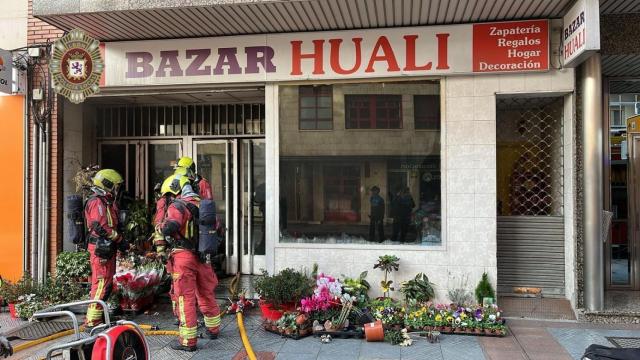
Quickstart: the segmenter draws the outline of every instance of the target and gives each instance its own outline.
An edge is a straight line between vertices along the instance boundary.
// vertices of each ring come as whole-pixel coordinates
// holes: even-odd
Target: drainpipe
[[[38,202],[40,198],[38,188],[39,184],[40,166],[39,168],[40,156],[40,131],[38,125],[34,123],[33,128],[33,152],[32,173],[31,181],[32,185],[31,194],[31,230],[30,259],[30,273],[34,279],[37,275],[38,238],[39,234],[39,219]]]
[[[29,211],[29,166],[28,168],[29,160],[29,142],[30,136],[29,132],[30,128],[29,125],[28,100],[29,96],[27,93],[24,98],[23,113],[24,118],[23,123],[23,235],[23,274],[28,272],[29,266],[29,223],[28,221],[30,212]]]
[[[603,266],[604,262],[602,232],[603,188],[603,159],[602,92],[601,69],[601,55],[597,53],[590,57],[583,63],[582,70],[583,94],[583,127],[584,199],[584,282],[585,310],[590,311],[602,311],[604,306],[604,275]]]

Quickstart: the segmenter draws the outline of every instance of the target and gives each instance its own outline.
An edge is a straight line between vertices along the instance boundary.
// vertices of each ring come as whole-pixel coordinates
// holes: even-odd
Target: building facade
[[[170,174],[177,157],[193,156],[199,172],[211,181],[219,215],[225,222],[225,271],[249,274],[318,264],[322,272],[352,276],[369,269],[369,280],[375,285],[383,274],[371,270],[379,255],[394,254],[401,259],[396,284],[422,271],[436,284],[438,301],[445,301],[449,290],[462,287],[472,289],[485,271],[503,296],[522,288],[540,288],[544,296],[565,299],[575,308],[594,309],[585,290],[585,272],[596,267],[582,251],[592,254],[594,221],[586,217],[594,187],[582,157],[594,149],[584,137],[585,114],[601,119],[601,114],[583,113],[592,74],[584,68],[562,66],[564,15],[575,2],[566,0],[526,7],[507,0],[493,9],[441,8],[433,1],[394,1],[379,7],[368,1],[233,2],[206,1],[183,8],[166,1],[152,9],[124,2],[69,12],[66,4],[34,0],[34,16],[64,31],[79,27],[102,42],[105,70],[100,93],[78,106],[60,98],[54,123],[63,139],[51,137],[51,177],[60,181],[51,185],[51,225],[46,234],[53,245],[49,265],[61,248],[74,249],[64,239],[62,196],[74,193],[73,175],[81,166],[96,163],[123,173],[127,192],[136,198],[152,203],[154,185]],[[634,4],[605,5],[600,7],[615,14]],[[600,248],[601,267],[611,258]],[[614,262],[618,268],[624,265],[618,251]],[[603,282],[597,290],[602,295],[609,286]]]

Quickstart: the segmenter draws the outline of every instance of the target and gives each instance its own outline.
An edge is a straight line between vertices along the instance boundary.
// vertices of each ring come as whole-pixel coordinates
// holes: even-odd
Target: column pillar
[[[583,88],[582,114],[583,124],[583,144],[584,190],[584,283],[585,309],[589,311],[598,311],[604,308],[604,265],[603,244],[601,236],[602,230],[603,190],[603,139],[604,135],[602,117],[602,100],[601,55],[597,53],[590,57],[583,63],[581,77]]]

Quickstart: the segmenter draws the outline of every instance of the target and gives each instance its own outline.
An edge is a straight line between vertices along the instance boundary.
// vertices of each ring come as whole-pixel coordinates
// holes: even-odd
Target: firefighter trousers
[[[90,299],[107,301],[111,293],[113,284],[113,278],[115,274],[116,266],[116,261],[115,254],[111,259],[105,260],[95,255],[95,245],[89,243],[88,248],[90,253],[91,277],[91,284]],[[87,310],[86,325],[92,327],[103,323],[103,311],[102,307],[96,304],[91,304]]]
[[[204,317],[205,326],[209,332],[215,334],[219,333],[220,319],[220,310],[217,304],[214,291],[218,283],[217,278],[210,264],[202,263],[194,252],[186,250],[174,250],[170,256],[173,284],[173,298],[176,303],[175,311],[180,321],[179,330],[179,342],[185,346],[195,346],[197,342],[197,307],[199,307]]]

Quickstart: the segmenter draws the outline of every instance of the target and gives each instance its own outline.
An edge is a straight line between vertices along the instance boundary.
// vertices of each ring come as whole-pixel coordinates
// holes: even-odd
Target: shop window
[[[401,118],[403,99],[414,99],[414,96],[429,94],[439,97],[439,83],[435,81],[351,84],[335,84],[332,90],[341,95],[334,103],[344,99],[345,112],[337,111],[334,115],[338,124],[345,120],[346,128],[339,126],[327,133],[301,132],[296,129],[300,114],[299,109],[291,106],[301,91],[299,86],[279,86],[280,178],[280,241],[284,243],[359,244],[364,246],[373,244],[428,246],[441,245],[440,127],[432,124],[432,131],[415,132],[412,126],[403,130]],[[379,129],[375,132],[349,131],[355,129]]]
[[[346,129],[398,129],[402,128],[402,95],[345,95]]]
[[[299,130],[330,130],[333,128],[332,99],[332,86],[299,86]]]
[[[440,130],[440,119],[441,115],[440,110],[440,97],[437,95],[414,95],[414,113],[415,129],[422,130]]]

